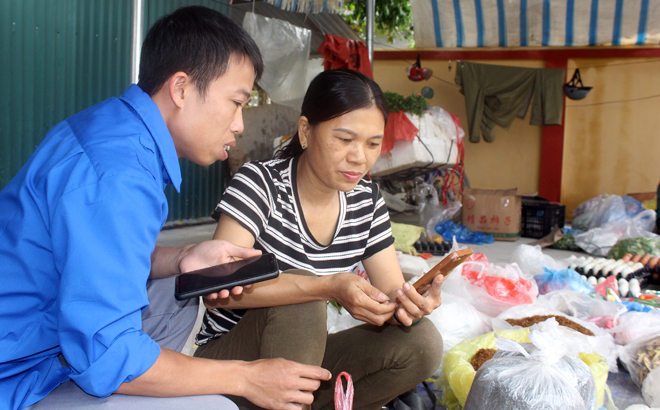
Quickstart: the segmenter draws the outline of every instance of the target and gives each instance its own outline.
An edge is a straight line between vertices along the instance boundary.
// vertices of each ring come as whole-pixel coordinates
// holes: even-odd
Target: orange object
[[[651,258],[651,255],[647,254],[646,254],[640,259],[640,263],[643,265],[647,265]]]
[[[632,254],[628,253],[624,255],[622,259],[625,262],[627,262],[631,260],[633,256]]]
[[[660,260],[660,258],[656,256],[655,256],[651,258],[648,264],[648,265],[652,270],[657,265]]]
[[[422,257],[420,258],[427,260],[434,256],[431,253],[427,252],[418,255],[416,256]]]
[[[631,260],[632,262],[636,263],[640,261],[643,255],[639,254],[637,254],[633,256]]]

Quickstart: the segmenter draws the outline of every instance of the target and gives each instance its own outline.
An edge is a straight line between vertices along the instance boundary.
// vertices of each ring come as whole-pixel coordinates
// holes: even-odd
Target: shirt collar
[[[166,170],[169,177],[169,181],[176,189],[179,193],[182,179],[180,166],[175,146],[170,133],[165,123],[159,108],[149,95],[144,92],[139,86],[133,84],[123,93],[120,99],[134,109],[147,127],[159,150]]]

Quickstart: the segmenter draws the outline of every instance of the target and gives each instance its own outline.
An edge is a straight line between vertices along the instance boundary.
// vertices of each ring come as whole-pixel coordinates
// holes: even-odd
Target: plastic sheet
[[[556,260],[550,256],[543,254],[542,249],[539,245],[532,246],[523,244],[521,244],[514,249],[510,257],[510,261],[513,263],[517,263],[523,272],[534,276],[545,272],[544,268],[547,268],[551,270],[558,270],[565,269],[567,265]]]
[[[463,225],[457,224],[449,220],[435,226],[435,231],[447,240],[455,237],[458,242],[469,244],[489,244],[495,241],[493,235],[487,235],[482,232],[473,232]]]
[[[260,86],[266,91],[273,102],[279,104],[284,105],[299,111],[308,85],[307,78],[308,64],[311,45],[311,30],[295,26],[283,20],[268,18],[250,12],[246,12],[243,22],[243,27],[255,41],[261,53],[264,64],[264,72],[259,82]]]
[[[613,336],[616,343],[620,345],[627,345],[637,340],[644,339],[654,335],[660,335],[660,312],[654,311],[645,313],[641,312],[628,312],[619,316],[618,325],[612,328],[610,332]]]
[[[579,359],[578,355],[570,352],[571,346],[566,343],[561,334],[553,332],[550,324],[531,331],[528,337],[532,343],[520,344],[504,338],[498,338],[495,345],[498,351],[493,358],[483,364],[476,374],[464,407],[467,410],[474,410],[487,408],[524,410],[555,409],[559,408],[573,410],[593,409],[596,402],[596,382],[588,366]]]
[[[596,289],[590,284],[579,274],[574,269],[552,270],[545,268],[545,273],[537,275],[533,278],[536,280],[540,294],[545,294],[557,290],[569,289],[575,291],[587,294],[592,294],[596,292]]]

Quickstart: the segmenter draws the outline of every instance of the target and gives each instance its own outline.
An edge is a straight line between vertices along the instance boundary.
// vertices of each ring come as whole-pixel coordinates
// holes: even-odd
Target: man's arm
[[[117,393],[132,395],[167,397],[216,394],[242,396],[261,408],[289,410],[300,409],[300,404],[311,404],[313,400],[312,392],[319,388],[321,381],[329,380],[331,376],[330,372],[319,367],[300,364],[282,359],[257,360],[252,362],[234,361],[221,361],[191,357],[163,348],[161,354],[151,368],[134,380],[120,385]]]

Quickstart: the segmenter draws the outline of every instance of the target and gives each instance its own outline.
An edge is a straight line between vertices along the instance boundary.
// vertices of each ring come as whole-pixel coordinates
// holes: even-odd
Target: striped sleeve
[[[390,222],[389,215],[383,198],[379,191],[377,184],[372,183],[373,191],[374,211],[369,236],[363,258],[366,259],[387,248],[394,243]]]
[[[261,235],[267,225],[271,210],[272,197],[271,193],[274,192],[274,185],[270,177],[266,176],[267,169],[256,163],[247,163],[240,168],[230,183],[223,196],[221,201],[217,206],[213,214],[214,219],[219,220],[221,214],[226,214],[234,219],[246,229],[251,232],[255,239]]]

